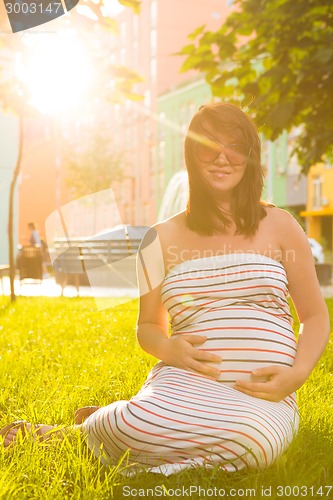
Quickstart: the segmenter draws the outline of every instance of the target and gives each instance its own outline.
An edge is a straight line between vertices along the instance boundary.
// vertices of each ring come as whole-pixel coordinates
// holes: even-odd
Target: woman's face
[[[240,133],[233,134],[227,133],[204,134],[209,141],[202,143],[196,142],[194,146],[194,150],[197,166],[202,178],[212,190],[213,195],[222,200],[230,201],[235,188],[240,182],[244,175],[250,151],[244,142]]]

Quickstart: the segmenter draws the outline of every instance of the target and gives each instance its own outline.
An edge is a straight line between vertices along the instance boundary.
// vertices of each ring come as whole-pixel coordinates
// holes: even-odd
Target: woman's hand
[[[222,358],[220,356],[201,350],[195,346],[202,344],[207,340],[207,336],[195,335],[189,335],[183,334],[178,336],[172,336],[169,338],[165,339],[163,353],[161,359],[168,365],[194,372],[204,375],[211,379],[216,380],[220,375],[220,370],[207,364],[207,362],[220,363]]]
[[[239,391],[254,397],[271,401],[276,402],[280,401],[295,391],[303,384],[304,380],[300,379],[293,367],[284,367],[274,365],[254,370],[251,375],[254,379],[257,377],[266,377],[269,379],[264,382],[249,382],[240,380],[236,381],[235,388]]]

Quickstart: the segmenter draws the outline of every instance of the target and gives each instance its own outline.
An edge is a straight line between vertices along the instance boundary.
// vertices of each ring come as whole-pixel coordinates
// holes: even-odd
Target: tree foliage
[[[207,31],[204,26],[199,27],[188,37],[191,42],[179,52],[186,57],[182,70],[196,69],[204,73],[207,82],[211,87],[213,95],[229,101],[239,103],[249,111],[268,139],[275,140],[283,130],[289,131],[295,127],[299,127],[300,134],[296,142],[295,149],[304,174],[314,164],[326,158],[332,159],[333,155],[333,5],[331,0],[236,0],[235,9],[216,32]]]
[[[86,148],[78,152],[72,151],[67,159],[66,166],[66,182],[77,198],[81,197],[107,189],[115,182],[121,182],[124,178],[125,163],[124,158],[124,153],[116,149],[114,145],[110,142],[110,137],[99,133],[92,136]]]

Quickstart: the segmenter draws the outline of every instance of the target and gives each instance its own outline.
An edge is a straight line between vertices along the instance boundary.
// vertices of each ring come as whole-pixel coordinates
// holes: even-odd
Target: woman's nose
[[[215,160],[214,163],[218,163],[223,164],[228,163],[228,160],[225,154],[224,148],[222,148],[219,154]]]

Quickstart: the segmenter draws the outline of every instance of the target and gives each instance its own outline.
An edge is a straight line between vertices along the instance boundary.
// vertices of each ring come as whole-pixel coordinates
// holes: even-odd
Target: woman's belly
[[[208,339],[198,348],[219,355],[222,359],[220,363],[208,363],[220,370],[220,376],[218,380],[223,383],[233,386],[236,380],[249,380],[264,381],[266,378],[252,378],[251,373],[254,369],[275,365],[288,367],[292,366],[296,353],[296,343],[295,336],[290,323],[283,315],[268,313],[262,310],[245,307],[241,309],[237,307],[235,311],[230,307],[223,311],[223,315],[217,311],[210,312],[208,317],[201,318],[191,325],[184,327],[178,332],[174,332],[173,335],[205,335]]]

